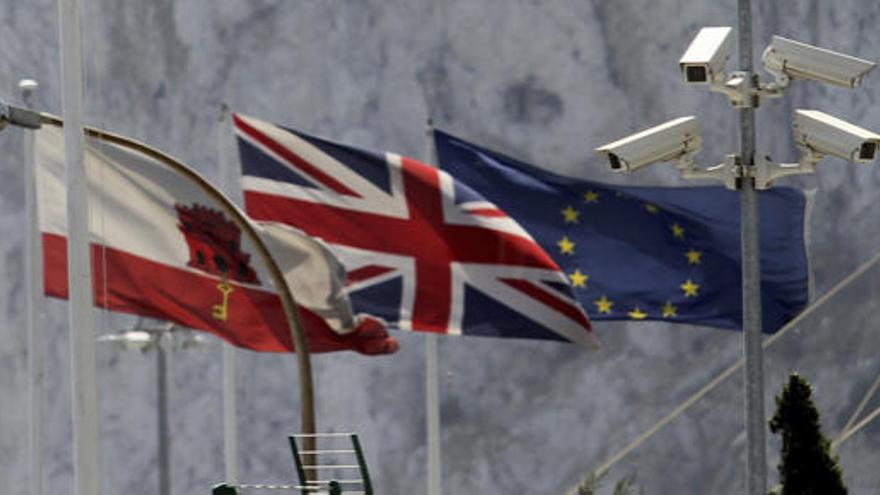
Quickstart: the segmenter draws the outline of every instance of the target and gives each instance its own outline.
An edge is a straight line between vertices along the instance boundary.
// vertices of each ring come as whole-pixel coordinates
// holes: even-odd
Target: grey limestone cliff
[[[736,116],[720,96],[681,84],[677,59],[701,25],[735,25],[735,1],[659,0],[381,0],[157,0],[137,2],[84,0],[87,122],[140,139],[184,160],[212,178],[217,172],[215,125],[220,101],[239,111],[356,145],[422,156],[422,124],[430,113],[443,129],[562,173],[614,183],[680,184],[674,171],[660,166],[626,178],[612,175],[591,153],[594,146],[679,115],[698,115],[704,130],[703,162],[713,162],[736,148]],[[740,333],[655,323],[595,325],[604,349],[595,353],[556,343],[447,338],[440,341],[445,493],[560,494],[739,357]],[[398,355],[371,359],[345,352],[315,358],[320,423],[323,429],[356,430],[362,435],[379,494],[416,494],[425,492],[424,368],[422,338],[405,334]],[[812,380],[827,434],[836,435],[878,371],[880,272],[876,269],[837,296],[766,353],[767,409],[790,368]],[[649,494],[741,494],[744,480],[744,444],[741,384],[736,375],[613,468],[612,479],[635,472]],[[0,134],[0,314],[0,484],[11,493],[25,493],[28,479],[26,365],[22,260],[23,199],[22,132],[8,129]],[[880,250],[880,228],[873,207],[880,198],[880,171],[874,166],[852,166],[830,159],[815,176],[784,181],[816,192],[809,247],[817,296]],[[156,493],[154,365],[152,357],[102,348],[99,355],[106,494]],[[294,476],[284,437],[298,424],[294,356],[238,352],[242,479],[252,482],[291,482]],[[173,355],[173,493],[202,494],[223,478],[220,348]],[[774,33],[875,60],[880,59],[880,3],[864,0],[755,2],[755,39],[762,46]],[[0,98],[15,99],[17,79],[30,76],[41,82],[38,107],[60,114],[59,62],[55,1],[7,1],[0,10]],[[759,147],[778,160],[796,160],[789,127],[794,107],[819,109],[880,130],[880,74],[871,74],[857,92],[796,81],[785,99],[770,101],[758,112]],[[65,302],[47,300],[44,323],[47,335],[46,468],[47,493],[70,493],[72,471]],[[871,426],[839,449],[850,493],[876,493],[880,486],[880,426]],[[101,313],[98,321],[102,334],[131,323],[131,319]],[[779,444],[770,438],[769,471],[774,480]]]

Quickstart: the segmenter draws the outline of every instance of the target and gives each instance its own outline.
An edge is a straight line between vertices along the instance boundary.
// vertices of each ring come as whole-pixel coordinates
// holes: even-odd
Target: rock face
[[[461,0],[441,2],[401,0],[290,2],[281,0],[124,2],[91,0],[84,5],[87,122],[143,140],[216,177],[218,104],[225,100],[233,109],[356,145],[421,156],[426,143],[419,129],[429,114],[443,129],[563,173],[615,183],[679,184],[670,167],[656,167],[626,178],[613,175],[591,154],[594,146],[677,116],[697,114],[705,132],[701,162],[710,165],[736,149],[736,117],[720,96],[681,84],[677,59],[700,26],[736,24],[736,2],[621,0],[616,2]],[[446,493],[562,493],[739,357],[739,333],[653,323],[596,325],[604,350],[588,353],[564,344],[455,338],[441,340],[444,488]],[[423,345],[420,336],[401,335],[402,350],[393,357],[367,358],[346,353],[316,357],[320,427],[361,433],[378,494],[425,493],[425,451]],[[790,368],[812,381],[826,434],[836,437],[879,370],[876,302],[880,293],[880,269],[873,269],[831,300],[766,352],[767,410]],[[737,374],[613,468],[611,479],[635,472],[648,493],[742,493],[744,480],[744,445],[741,380]],[[0,347],[0,481],[15,493],[25,493],[28,479],[26,365],[23,282],[23,204],[22,131],[0,132],[4,161],[0,171],[0,311],[5,316]],[[106,493],[156,493],[155,358],[103,348],[99,351]],[[880,232],[873,209],[880,187],[878,169],[829,160],[814,177],[788,179],[783,182],[816,191],[809,246],[817,296],[877,253]],[[220,348],[173,354],[173,493],[205,493],[223,478]],[[294,475],[284,436],[298,425],[294,357],[239,352],[241,479],[248,482],[291,482]],[[755,2],[755,40],[761,45],[776,33],[870,59],[880,59],[880,8],[875,1]],[[55,1],[8,2],[0,12],[0,97],[14,99],[18,78],[39,79],[38,108],[58,113],[61,109]],[[784,162],[797,159],[789,126],[794,108],[818,108],[869,128],[880,129],[880,75],[872,74],[856,92],[796,81],[784,99],[769,101],[758,111],[759,149]],[[72,482],[66,303],[51,300],[44,302],[47,343],[45,433],[46,493],[68,493]],[[840,447],[841,462],[851,493],[868,493],[880,486],[877,452],[880,430],[875,424]],[[133,319],[99,312],[100,333],[131,325]],[[770,438],[768,463],[773,483],[779,443]]]

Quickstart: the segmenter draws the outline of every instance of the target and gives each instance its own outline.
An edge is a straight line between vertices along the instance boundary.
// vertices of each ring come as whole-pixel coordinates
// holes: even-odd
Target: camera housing
[[[691,42],[679,62],[683,78],[686,83],[698,85],[704,85],[723,80],[725,66],[730,55],[732,27],[726,26],[722,27],[703,27]]]
[[[857,87],[861,82],[864,75],[875,67],[876,63],[778,36],[773,36],[770,43],[763,53],[762,62],[767,71],[775,75],[780,86],[786,86],[789,78],[814,80],[837,86],[849,88]]]
[[[701,136],[698,122],[694,116],[688,116],[679,118],[645,130],[595,149],[597,154],[607,159],[611,170],[617,172],[631,172],[658,162],[670,161],[691,162],[692,158],[701,149]]]
[[[797,145],[819,155],[831,155],[855,163],[868,163],[873,161],[880,145],[880,135],[850,123],[817,110],[799,110],[795,112],[793,123],[794,138]]]

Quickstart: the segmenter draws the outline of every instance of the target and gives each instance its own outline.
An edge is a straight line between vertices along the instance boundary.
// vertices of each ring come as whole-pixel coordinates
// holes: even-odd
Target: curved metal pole
[[[193,182],[220,205],[236,224],[253,242],[257,252],[264,262],[279,294],[296,349],[299,374],[301,417],[301,433],[314,434],[316,426],[314,406],[314,392],[309,349],[301,319],[294,299],[279,267],[252,223],[240,209],[198,173],[169,155],[140,142],[102,130],[84,127],[85,134],[90,137],[132,149],[163,163]],[[63,120],[47,114],[41,114],[42,123],[62,127]]]

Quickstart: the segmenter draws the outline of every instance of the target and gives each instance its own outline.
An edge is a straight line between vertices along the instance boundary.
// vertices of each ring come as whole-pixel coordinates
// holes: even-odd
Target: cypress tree
[[[791,373],[781,396],[775,397],[777,410],[770,422],[771,431],[782,435],[782,453],[778,468],[782,485],[781,495],[846,495],[847,491],[842,479],[842,471],[837,457],[831,453],[829,440],[821,433],[819,414],[812,401],[812,392],[811,385],[797,373]]]

